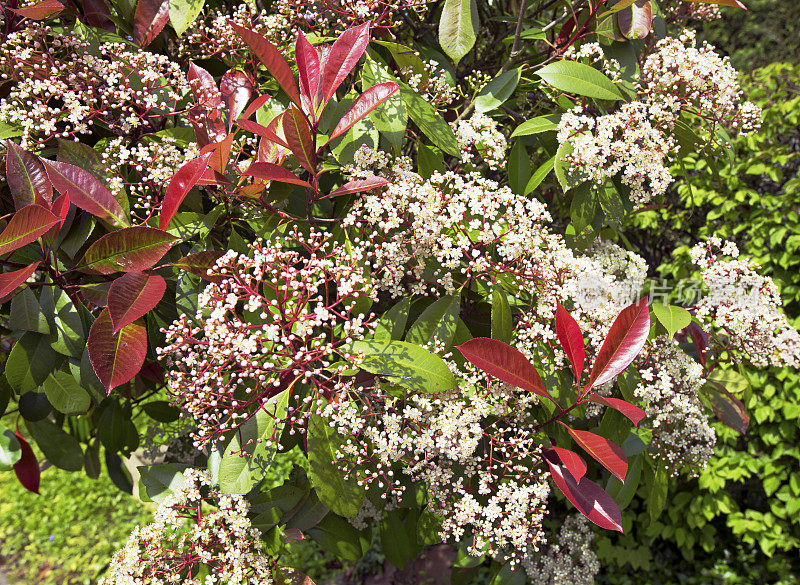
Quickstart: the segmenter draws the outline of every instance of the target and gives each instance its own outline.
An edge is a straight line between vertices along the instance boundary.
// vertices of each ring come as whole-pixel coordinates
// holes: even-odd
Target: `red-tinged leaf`
[[[48,178],[44,167],[37,157],[23,149],[11,140],[6,140],[7,153],[6,158],[6,177],[16,209],[20,209],[24,206],[34,204],[38,196],[49,205],[52,200],[52,186]]]
[[[686,0],[691,2],[711,4],[716,4],[721,6],[725,6],[734,7],[742,9],[747,10],[747,8],[745,4],[739,0]]]
[[[216,262],[224,253],[220,251],[205,251],[188,255],[172,265],[180,268],[211,282],[219,283],[226,279],[221,275],[208,273],[210,269],[214,266]]]
[[[47,232],[50,227],[62,221],[46,208],[39,205],[28,205],[14,213],[5,229],[0,234],[0,255],[6,254],[24,246],[34,241]]]
[[[214,78],[208,71],[194,63],[190,63],[187,77],[191,85],[195,100],[195,104],[190,108],[188,117],[195,130],[200,145],[204,146],[209,143],[217,141],[226,135],[226,128],[221,115],[222,94],[216,85]]]
[[[83,12],[88,24],[94,27],[101,28],[112,32],[116,32],[116,27],[109,17],[111,13],[108,6],[104,0],[83,0],[82,4]]]
[[[329,194],[326,198],[331,198],[351,194],[372,190],[384,186],[388,184],[388,181],[382,177],[373,176],[347,182],[343,185]]]
[[[572,438],[589,454],[622,482],[624,482],[628,467],[627,458],[624,452],[618,445],[599,435],[587,431],[575,430],[558,420],[561,425],[565,427]]]
[[[590,401],[610,407],[618,411],[628,418],[637,427],[639,423],[646,415],[646,411],[624,400],[611,397],[605,397],[592,392],[588,397]]]
[[[328,142],[343,134],[377,107],[398,91],[398,85],[392,82],[387,82],[372,86],[360,96],[351,106],[337,124]]]
[[[650,314],[647,297],[624,309],[615,320],[595,359],[587,388],[596,387],[612,379],[626,368],[637,356],[646,342],[650,329]]]
[[[711,382],[702,390],[708,398],[714,413],[719,420],[727,426],[743,434],[747,431],[749,424],[749,417],[743,403],[724,388],[721,384],[715,382]]]
[[[231,133],[218,142],[204,146],[200,151],[201,156],[207,153],[212,153],[208,161],[208,166],[214,171],[221,174],[227,167],[229,160],[231,147],[235,134]]]
[[[312,174],[316,174],[316,153],[310,127],[302,112],[298,108],[291,107],[283,117],[283,129],[288,147],[302,166]]]
[[[159,303],[166,290],[166,282],[160,275],[149,275],[142,272],[130,272],[113,281],[108,293],[107,304],[109,315],[114,333],[145,315]]]
[[[234,184],[223,175],[211,168],[207,168],[198,180],[196,185],[205,185],[218,186],[222,185],[231,186]]]
[[[169,20],[169,0],[138,0],[136,6],[134,17],[133,30],[133,39],[136,44],[143,48],[150,44],[163,29]]]
[[[226,108],[229,130],[232,129],[234,121],[238,119],[246,107],[253,94],[255,87],[249,76],[242,72],[235,70],[231,70],[224,74],[220,83],[220,91],[222,100]]]
[[[579,484],[587,469],[586,463],[584,461],[578,454],[570,450],[555,446],[552,448],[556,453],[563,464],[578,484]]]
[[[621,511],[611,496],[597,484],[585,477],[578,483],[566,467],[560,463],[555,451],[551,449],[543,452],[543,457],[550,469],[552,478],[559,489],[575,507],[582,514],[589,520],[603,529],[612,530],[623,532]]]
[[[481,370],[504,382],[544,397],[552,399],[544,386],[536,369],[519,350],[501,341],[484,337],[478,337],[470,340],[456,347],[468,361]]]
[[[32,449],[26,439],[15,431],[15,435],[21,447],[21,457],[14,465],[14,471],[21,485],[29,491],[33,493],[39,494],[40,478],[40,471],[37,459]]]
[[[109,233],[96,240],[87,250],[77,269],[83,272],[95,274],[111,274],[117,272],[132,272],[143,271],[153,267],[176,242],[177,238],[162,230],[145,226],[134,226]]]
[[[0,299],[11,293],[31,276],[38,266],[40,262],[36,262],[26,267],[13,271],[2,273],[0,273]]]
[[[100,381],[109,393],[116,387],[129,381],[139,372],[144,362],[147,350],[147,335],[146,328],[142,320],[129,324],[116,333],[114,332],[108,309],[104,309],[91,326],[87,343],[88,355],[96,375]]]
[[[370,39],[370,23],[368,22],[362,25],[350,28],[340,35],[329,50],[325,54],[320,65],[322,70],[321,81],[322,103],[326,104],[334,94],[339,86],[352,70],[366,49]]]
[[[687,328],[698,354],[699,359],[704,368],[706,365],[706,352],[708,345],[708,334],[698,325],[694,322],[691,322]]]
[[[48,178],[56,190],[63,195],[68,193],[71,203],[99,218],[116,225],[125,226],[130,225],[121,206],[110,191],[96,178],[86,170],[69,163],[40,159],[45,168]]]
[[[316,109],[319,104],[320,64],[320,59],[318,51],[309,43],[301,30],[298,34],[295,45],[295,58],[299,73],[299,82],[301,99],[304,110],[315,119]]]
[[[649,35],[652,30],[653,16],[652,5],[650,0],[635,0],[630,6],[618,12],[616,16],[620,30],[625,37],[629,39],[643,39]]]
[[[289,148],[287,141],[279,136],[274,130],[252,121],[244,119],[238,119],[237,125],[248,131],[263,137],[285,148]],[[284,118],[281,115],[281,120]]]
[[[555,321],[557,337],[569,360],[575,376],[578,381],[584,371],[585,359],[585,348],[583,336],[579,326],[575,320],[563,306],[559,301],[558,301]]]
[[[230,25],[234,30],[246,43],[290,98],[297,106],[301,107],[300,96],[290,67],[277,48],[264,37],[257,33],[241,26],[230,20]]]
[[[29,18],[36,21],[43,20],[58,13],[64,9],[64,5],[56,0],[41,0],[41,1],[33,5],[17,9],[9,9],[13,12],[23,17]]]
[[[165,384],[165,377],[161,366],[156,362],[149,362],[142,367],[140,374],[143,378],[157,384]]]
[[[240,117],[242,119],[248,119],[261,107],[272,97],[268,95],[261,95],[253,100],[247,108],[243,112]]]
[[[99,307],[106,307],[108,299],[107,298],[111,283],[107,282],[102,283],[97,283],[81,286],[80,291],[83,297],[89,302]]]
[[[159,218],[159,229],[166,230],[188,192],[196,185],[208,166],[208,162],[214,152],[209,152],[189,161],[180,167],[170,180],[161,206]]]
[[[57,236],[68,214],[70,207],[70,202],[68,194],[58,196],[50,207],[50,211],[60,219],[59,223],[50,228],[46,234],[43,237],[47,238],[50,242]]]
[[[246,171],[241,174],[247,176],[251,176],[261,180],[276,181],[298,185],[311,188],[309,183],[301,179],[288,170],[275,164],[267,162],[253,162]]]

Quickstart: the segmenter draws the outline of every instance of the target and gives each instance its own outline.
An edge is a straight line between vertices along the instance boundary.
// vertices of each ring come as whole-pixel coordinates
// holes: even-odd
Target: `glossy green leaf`
[[[53,349],[57,352],[66,356],[78,358],[82,355],[85,345],[86,336],[83,319],[70,298],[61,288],[53,287],[44,287],[40,294],[39,302],[45,315],[48,316],[48,325],[51,333],[48,338]]]
[[[491,328],[491,338],[506,342],[510,342],[513,335],[513,324],[511,312],[506,293],[501,289],[496,287],[492,291]]]
[[[458,142],[452,129],[432,105],[427,102],[420,96],[405,84],[400,84],[401,95],[405,103],[409,117],[414,121],[423,133],[435,145],[445,152],[454,156],[461,156]]]
[[[72,375],[61,371],[57,371],[50,374],[43,384],[43,390],[49,401],[55,409],[64,414],[70,415],[86,413],[91,405],[91,399],[89,395],[78,383]]]
[[[439,42],[444,52],[457,64],[472,48],[476,41],[479,25],[479,18],[476,0],[445,0],[438,28]]]
[[[180,489],[187,487],[187,483],[183,474],[185,466],[167,463],[165,464],[138,467],[141,483],[144,485],[147,497],[151,500],[157,503],[161,503],[169,495]]]
[[[577,61],[561,60],[550,64],[535,72],[547,83],[558,90],[568,93],[606,100],[622,100],[623,96],[612,80],[595,68]]]
[[[435,343],[443,344],[446,348],[451,346],[456,331],[457,321],[460,309],[460,294],[444,296],[428,306],[411,326],[405,338],[407,342],[422,346]]]
[[[27,426],[33,438],[44,455],[52,464],[61,469],[68,471],[78,471],[83,469],[83,452],[77,439],[46,419],[36,422],[26,422]]]
[[[669,337],[673,337],[675,333],[687,327],[691,322],[691,314],[684,308],[673,305],[668,305],[654,301],[652,308],[654,314],[658,320],[667,330]]]
[[[475,111],[481,113],[489,112],[496,109],[510,98],[519,83],[521,76],[521,68],[515,68],[498,75],[482,88],[476,97],[475,102]]]
[[[43,383],[50,373],[56,369],[63,359],[51,347],[47,337],[36,333],[28,332],[23,335],[14,345],[6,361],[5,372],[6,379],[12,388],[19,394],[38,389]]]
[[[511,137],[524,136],[537,134],[549,131],[553,131],[557,129],[561,118],[561,114],[551,114],[536,117],[522,123],[512,132]]]
[[[411,304],[411,297],[404,297],[383,314],[379,319],[374,336],[375,339],[398,340],[402,339],[405,329]]]
[[[513,192],[522,195],[531,177],[531,166],[529,156],[527,150],[521,141],[516,141],[509,156],[508,166],[509,184]]]
[[[556,157],[554,156],[544,162],[532,175],[525,187],[524,195],[528,195],[537,189],[552,170],[553,172]]]
[[[169,0],[169,21],[178,36],[183,34],[195,20],[202,10],[204,5],[205,0]]]
[[[22,453],[20,444],[13,432],[0,422],[0,471],[10,471],[16,463],[20,460]]]
[[[37,332],[46,335],[50,333],[48,322],[35,294],[30,288],[26,287],[14,296],[11,303],[9,322],[10,327],[15,330],[19,330]]]

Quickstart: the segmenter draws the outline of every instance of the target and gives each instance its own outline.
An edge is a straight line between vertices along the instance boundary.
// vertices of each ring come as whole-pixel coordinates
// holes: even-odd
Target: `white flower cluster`
[[[496,170],[504,168],[506,164],[507,146],[506,138],[499,129],[497,122],[493,119],[480,112],[472,115],[469,119],[451,123],[456,136],[461,154],[461,162],[466,163],[476,163],[476,158],[473,152],[477,151],[478,157],[488,164],[489,169]]]
[[[617,81],[621,79],[621,68],[617,59],[608,58],[600,44],[596,42],[589,42],[577,46],[574,44],[570,45],[563,53],[563,58],[569,60],[585,60],[591,63],[596,63],[612,80]]]
[[[421,95],[423,99],[435,107],[441,108],[453,102],[459,95],[459,90],[457,86],[450,83],[448,73],[436,62],[432,60],[427,60],[422,62],[424,70],[415,72],[411,65],[401,68],[401,75],[412,89]]]
[[[154,513],[153,523],[135,528],[125,546],[113,556],[107,574],[99,581],[99,585],[272,585],[271,560],[264,555],[260,532],[253,528],[247,516],[249,504],[243,496],[221,494],[211,489],[210,473],[204,470],[189,469],[183,473],[185,485],[166,496]],[[202,578],[191,577],[191,572],[206,566],[209,575]],[[217,509],[209,512],[210,505]]]
[[[435,173],[427,181],[411,170],[411,161],[406,158],[398,158],[391,167],[384,166],[383,174],[391,182],[382,193],[368,193],[354,204],[343,221],[343,226],[354,226],[360,235],[353,242],[353,256],[371,272],[377,286],[398,296],[407,291],[420,294],[443,289],[450,294],[468,277],[513,272],[517,264],[544,243],[547,233],[542,223],[551,221],[543,203],[520,196],[477,173],[462,175],[453,172]],[[363,152],[356,156],[355,174],[373,174],[365,168],[388,165],[386,157]]]
[[[135,129],[152,127],[165,116],[175,113],[179,102],[188,90],[186,77],[177,65],[164,56],[150,53],[122,43],[102,43],[95,49],[71,31],[57,32],[48,26],[35,23],[29,27],[7,35],[0,46],[0,80],[13,82],[7,95],[0,102],[0,121],[21,129],[20,143],[23,148],[35,147],[52,137],[68,138],[91,132],[98,121],[120,135],[126,135]]]
[[[662,461],[674,475],[681,473],[695,476],[705,467],[713,452],[716,441],[716,434],[709,421],[699,397],[700,388],[706,383],[702,366],[680,349],[675,341],[663,336],[648,343],[635,363],[643,382],[634,391],[636,396],[642,398],[646,404],[647,424],[653,431],[651,446],[653,456]]]
[[[758,265],[750,259],[740,258],[738,249],[733,242],[723,242],[719,237],[714,237],[697,245],[691,251],[692,260],[700,267],[704,286],[707,294],[698,302],[696,315],[703,322],[727,336],[730,348],[740,352],[756,366],[763,367],[770,365],[779,366],[800,367],[800,332],[791,326],[781,309],[782,304],[778,287],[771,278],[757,274]]]
[[[599,572],[600,566],[599,561],[592,547],[594,536],[588,521],[582,516],[574,514],[566,518],[558,533],[557,542],[549,545],[545,554],[535,559],[527,559],[523,564],[532,583],[536,585],[593,585],[595,575]]]
[[[248,256],[230,251],[220,258],[210,272],[214,280],[199,294],[197,314],[193,318],[184,314],[167,329],[165,345],[156,352],[165,359],[168,372],[167,387],[180,407],[195,419],[198,428],[194,435],[196,445],[201,446],[244,422],[271,397],[288,388],[294,394],[304,384],[313,384],[317,391],[334,393],[339,385],[335,348],[349,341],[362,338],[369,329],[368,318],[355,309],[358,298],[376,298],[375,292],[365,279],[360,266],[340,252],[329,236],[312,230],[306,235],[292,231],[286,236],[296,249],[288,248],[278,240],[255,240]],[[304,413],[299,410],[288,413],[286,421],[292,434]],[[293,404],[301,405],[312,398],[293,394]]]
[[[691,2],[680,2],[686,6],[688,3],[689,18],[696,20],[705,22],[717,20],[723,17],[720,6],[715,4],[701,4],[693,1]]]

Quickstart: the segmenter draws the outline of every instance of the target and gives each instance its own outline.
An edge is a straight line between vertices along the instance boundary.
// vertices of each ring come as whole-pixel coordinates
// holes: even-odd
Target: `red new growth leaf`
[[[263,137],[285,148],[289,148],[287,141],[278,135],[273,128],[273,124],[271,121],[268,128],[255,122],[245,119],[238,119],[237,124],[243,129]],[[280,119],[281,120],[285,117],[282,112]]]
[[[560,421],[557,421],[566,428],[572,438],[588,453],[621,481],[624,482],[628,467],[627,458],[621,448],[614,443],[599,435],[586,431],[575,430]]]
[[[111,32],[116,32],[116,27],[109,17],[111,13],[105,1],[106,0],[83,0],[82,4],[83,12],[88,24],[95,27],[102,28]]]
[[[58,161],[53,161],[39,158],[44,165],[48,178],[56,190],[62,194],[68,194],[71,202],[80,208],[99,218],[118,225],[127,226],[129,223],[122,208],[111,192],[96,178],[86,170],[71,164]]]
[[[552,400],[535,368],[519,350],[501,341],[484,337],[472,339],[456,347],[468,361],[483,371],[504,382]]]
[[[62,221],[47,209],[39,205],[28,205],[16,212],[0,235],[0,255],[6,254],[24,246],[34,241],[44,234],[55,224]]]
[[[595,483],[585,477],[578,483],[566,466],[561,464],[554,450],[550,449],[543,452],[543,457],[550,469],[552,478],[559,489],[576,508],[582,514],[589,520],[602,528],[622,532],[622,516],[618,506],[611,496]]]
[[[220,83],[220,90],[222,101],[226,105],[228,124],[229,130],[232,129],[233,123],[243,112],[251,98],[255,88],[253,83],[249,76],[242,72],[234,70],[231,70],[224,74]]]
[[[336,125],[329,141],[346,132],[354,125],[381,104],[398,91],[398,85],[392,82],[387,82],[372,86],[355,101]]]
[[[21,16],[29,18],[36,21],[43,20],[63,10],[64,6],[62,3],[56,0],[43,0],[35,4],[24,8],[14,9],[9,9],[13,12]]]
[[[555,446],[552,448],[566,468],[574,478],[577,483],[580,483],[581,479],[584,475],[587,469],[586,463],[584,461],[578,454],[570,450]]]
[[[25,438],[15,431],[15,435],[21,447],[21,457],[14,465],[14,470],[17,477],[22,486],[32,493],[39,494],[40,476],[40,471],[38,462],[32,449]]]
[[[647,297],[624,309],[615,320],[599,351],[592,368],[587,389],[598,386],[612,379],[626,368],[640,352],[645,343],[650,331],[650,315]]]
[[[302,166],[312,174],[316,174],[316,156],[314,140],[311,134],[311,130],[302,112],[297,108],[290,106],[290,108],[283,117],[283,128],[287,143],[289,148]]]
[[[117,272],[135,272],[147,270],[160,260],[178,239],[164,231],[145,226],[134,226],[109,233],[96,240],[87,250],[77,268],[84,272],[96,274],[111,274]]]
[[[98,378],[109,393],[114,388],[129,381],[140,371],[147,352],[147,336],[145,324],[140,320],[123,327],[119,332],[114,332],[108,309],[104,309],[91,326],[88,338],[87,345],[89,359]]]
[[[295,45],[295,59],[298,67],[299,75],[300,94],[304,110],[314,118],[316,108],[319,104],[319,98],[318,94],[320,81],[320,61],[319,54],[315,48],[309,43],[302,31],[298,33]]]
[[[301,179],[288,170],[275,164],[267,162],[253,162],[242,175],[251,176],[263,180],[276,181],[304,186],[305,187],[312,188],[309,183]]]
[[[52,201],[52,186],[49,181],[44,167],[36,156],[26,151],[10,140],[6,140],[6,177],[16,209],[35,203],[38,196],[48,204]]]
[[[357,179],[346,183],[337,189],[330,193],[327,197],[330,198],[367,191],[387,185],[388,181],[382,177],[373,176],[361,179]]]
[[[224,253],[220,251],[203,251],[186,256],[172,265],[174,266],[183,269],[208,281],[217,283],[221,282],[226,278],[221,275],[209,275],[208,271]]]
[[[108,292],[107,303],[109,315],[114,333],[148,313],[152,309],[160,302],[166,289],[166,282],[160,275],[150,275],[140,272],[130,272],[116,279],[112,284]]]
[[[579,380],[583,372],[585,363],[585,347],[582,333],[577,323],[559,301],[558,301],[555,321],[557,337],[569,360],[574,373],[577,380]]]
[[[170,180],[161,206],[159,218],[159,229],[166,230],[188,192],[195,186],[207,167],[213,152],[209,152],[199,157],[191,160],[180,167]]]
[[[613,408],[621,413],[625,416],[636,426],[646,415],[644,410],[624,400],[615,398],[602,396],[595,393],[591,393],[588,398],[591,401]]]
[[[322,70],[321,79],[321,86],[323,105],[327,103],[356,64],[366,49],[370,39],[369,29],[370,22],[351,28],[342,33],[322,59],[321,66]]]
[[[34,262],[34,263],[24,268],[18,270],[2,273],[0,273],[0,298],[2,298],[14,291],[17,287],[26,281],[31,276],[38,266],[40,262]]]
[[[712,381],[710,384],[703,389],[710,402],[713,412],[722,423],[731,428],[743,434],[746,433],[749,423],[749,418],[743,403],[729,392],[722,385]]]
[[[747,10],[746,5],[739,0],[689,0],[687,1],[699,3],[715,4],[719,5],[739,8]]]
[[[133,39],[136,44],[143,48],[150,44],[162,30],[169,20],[169,0],[138,0],[135,11],[133,30]]]
[[[70,202],[68,194],[58,196],[50,207],[50,211],[56,215],[61,221],[51,227],[43,237],[47,239],[50,243],[57,236],[68,214],[70,207]]]
[[[288,64],[277,48],[264,37],[257,33],[241,26],[233,21],[229,21],[231,26],[246,43],[290,98],[298,107],[302,107],[299,93],[291,70]]]
[[[694,322],[691,322],[687,328],[698,354],[699,359],[704,368],[706,365],[706,350],[708,346],[708,334],[698,325]]]

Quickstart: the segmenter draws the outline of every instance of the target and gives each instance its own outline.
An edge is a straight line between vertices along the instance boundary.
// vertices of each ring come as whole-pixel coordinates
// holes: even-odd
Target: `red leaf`
[[[622,516],[618,506],[611,496],[607,493],[594,482],[584,477],[579,484],[566,467],[560,464],[555,452],[551,449],[543,452],[543,457],[549,466],[552,478],[559,489],[576,508],[582,514],[589,520],[602,528],[622,532]]]
[[[28,205],[14,213],[5,229],[0,234],[0,255],[6,254],[24,246],[34,241],[44,234],[55,224],[62,221],[47,209],[39,205]]]
[[[574,373],[577,380],[579,381],[584,370],[585,360],[585,348],[583,336],[579,326],[575,320],[563,306],[560,302],[558,302],[555,321],[557,337],[569,360]]]
[[[343,185],[326,196],[328,198],[338,197],[339,196],[367,191],[387,185],[388,181],[381,177],[373,176],[347,182]]]
[[[555,446],[553,448],[561,461],[569,472],[574,478],[577,483],[580,483],[581,479],[585,474],[587,467],[583,459],[576,453],[570,450]]]
[[[204,146],[200,151],[201,156],[207,153],[212,154],[208,161],[208,165],[210,169],[218,173],[223,173],[227,167],[229,160],[231,147],[235,134],[231,133],[218,142]],[[199,178],[196,184],[200,183]]]
[[[105,0],[83,0],[82,4],[83,12],[88,24],[95,27],[102,28],[111,32],[116,32],[116,27],[109,17],[111,13]]]
[[[148,313],[152,309],[158,305],[166,290],[166,282],[160,275],[149,275],[142,272],[130,272],[113,281],[108,292],[107,302],[109,317],[112,323],[114,333]]]
[[[111,283],[107,282],[94,284],[82,285],[80,288],[81,293],[87,301],[99,307],[107,307],[108,293]]]
[[[267,162],[253,162],[246,171],[241,174],[247,176],[251,176],[263,180],[276,181],[304,186],[305,187],[312,188],[309,183],[301,179],[288,170],[275,164]]]
[[[143,48],[150,44],[162,30],[169,20],[169,0],[138,0],[135,11],[133,29],[133,39],[136,44]]]
[[[561,425],[565,427],[573,439],[588,453],[621,481],[624,482],[628,467],[627,458],[625,454],[619,446],[605,438],[599,435],[586,431],[575,430],[558,420]]]
[[[742,402],[725,389],[721,384],[715,382],[711,382],[703,389],[710,402],[713,412],[720,421],[727,426],[743,434],[747,431],[749,424],[749,417]]]
[[[637,356],[646,342],[650,329],[650,315],[648,303],[648,299],[644,298],[624,309],[617,317],[603,343],[594,362],[587,388],[598,386],[612,379],[626,368]]]
[[[217,87],[213,77],[209,72],[193,63],[190,63],[187,77],[190,82],[195,99],[195,104],[190,108],[188,118],[194,129],[199,145],[204,146],[211,142],[218,141],[220,137],[226,135],[226,128],[221,115],[222,94]]]
[[[261,95],[253,100],[251,103],[244,111],[241,115],[241,119],[247,119],[269,100],[272,97],[269,95]]]
[[[334,94],[339,86],[351,71],[365,51],[370,39],[369,27],[371,23],[367,22],[362,25],[350,28],[340,35],[328,52],[324,55],[321,64],[322,71],[321,78],[322,103],[326,104]]]
[[[595,393],[591,393],[588,398],[591,401],[613,408],[621,413],[625,416],[636,426],[646,415],[644,410],[624,400],[615,398],[602,396]]]
[[[41,1],[33,5],[17,9],[9,9],[13,12],[19,15],[36,21],[43,20],[63,10],[64,9],[64,5],[56,0],[41,0]]]
[[[398,85],[392,82],[387,82],[372,86],[357,99],[351,106],[337,124],[332,133],[329,141],[346,132],[360,120],[398,91]]]
[[[288,64],[276,47],[260,34],[243,27],[230,20],[231,26],[246,43],[290,98],[297,106],[301,107],[300,96],[291,70]]]
[[[289,148],[289,146],[285,139],[281,138],[274,130],[252,121],[244,119],[238,119],[237,124],[243,129],[263,137],[285,148]],[[282,121],[284,116],[280,116]],[[269,126],[273,126],[271,122]]]
[[[298,67],[299,77],[300,94],[304,109],[314,118],[319,104],[320,62],[319,52],[309,43],[301,30],[298,34],[295,45],[295,59]]]
[[[24,437],[15,431],[15,435],[21,447],[21,457],[14,465],[14,470],[17,477],[22,486],[32,493],[39,494],[40,478],[40,471],[37,459],[32,449]]]
[[[99,218],[118,225],[127,226],[129,223],[122,208],[111,192],[96,178],[86,170],[68,163],[57,161],[52,161],[39,158],[44,165],[47,175],[52,184],[59,193],[68,195],[73,204]]]
[[[208,281],[217,283],[221,282],[226,278],[221,275],[209,275],[208,271],[213,267],[216,262],[224,253],[220,251],[205,251],[188,255],[172,265],[183,269]]]
[[[302,112],[297,108],[290,106],[290,108],[283,117],[283,128],[287,143],[289,148],[302,166],[312,174],[316,174],[316,155],[311,130]]]
[[[62,220],[56,225],[50,228],[44,237],[50,242],[57,236],[68,214],[70,207],[70,202],[68,194],[64,194],[59,196],[52,204],[49,210]]]
[[[117,272],[137,272],[149,269],[165,255],[178,239],[162,230],[145,226],[135,226],[108,233],[97,240],[87,249],[77,269],[92,274],[111,274]]]
[[[473,338],[457,347],[467,360],[483,371],[502,381],[544,397],[552,399],[544,386],[536,369],[519,350],[501,341],[485,337]]]
[[[161,206],[159,218],[159,229],[166,230],[188,192],[195,186],[207,167],[213,152],[209,152],[182,165],[170,180]]]
[[[649,35],[652,30],[653,16],[652,5],[650,0],[636,0],[633,4],[617,13],[618,24],[623,36],[629,39],[643,39]]]
[[[6,177],[16,210],[35,203],[38,195],[48,204],[52,201],[52,186],[49,181],[44,167],[37,157],[23,149],[11,140],[6,140]]]
[[[706,364],[706,350],[708,346],[708,334],[698,325],[694,322],[691,322],[687,328],[697,351],[700,362],[705,368]]]
[[[723,6],[735,7],[747,10],[746,5],[739,0],[688,0],[686,1],[701,3],[715,4]]]
[[[142,320],[129,324],[115,334],[108,309],[104,309],[91,326],[88,338],[87,345],[89,359],[98,378],[109,393],[114,388],[129,381],[140,371],[147,352],[147,337],[146,328]]]
[[[235,120],[241,115],[251,98],[255,88],[253,81],[243,72],[232,70],[224,74],[220,83],[220,90],[222,101],[226,105],[228,124],[228,128],[231,129]]]
[[[18,286],[27,281],[27,279],[31,276],[38,266],[40,262],[34,262],[34,263],[24,268],[18,270],[2,273],[0,273],[0,298],[4,297],[15,290]]]

